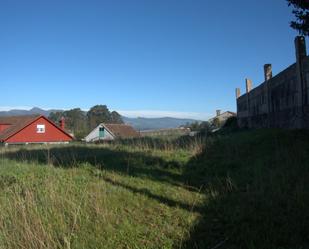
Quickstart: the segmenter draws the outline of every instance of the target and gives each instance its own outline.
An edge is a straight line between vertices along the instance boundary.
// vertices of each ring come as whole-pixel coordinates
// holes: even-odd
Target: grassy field
[[[3,149],[0,162],[0,248],[172,248],[188,238],[191,226],[196,223],[200,215],[198,208],[202,206],[205,198],[203,194],[183,184],[180,179],[183,167],[187,162],[193,152],[186,150],[180,150],[176,151],[171,149],[151,150],[147,147],[117,146],[81,146],[46,147],[42,146]]]
[[[309,181],[309,131],[302,131],[259,130],[217,134],[207,139],[188,139],[165,142],[157,140],[144,140],[106,145],[73,145],[57,147],[39,146],[1,148],[0,163],[0,248],[198,248],[259,248],[294,249],[309,248],[309,190],[306,186]]]

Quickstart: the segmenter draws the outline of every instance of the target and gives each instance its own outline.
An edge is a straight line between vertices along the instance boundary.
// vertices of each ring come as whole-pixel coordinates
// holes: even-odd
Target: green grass
[[[197,220],[200,215],[195,209],[203,205],[204,195],[188,189],[179,182],[183,165],[187,162],[189,153],[184,151],[173,152],[167,151],[147,151],[130,148],[107,148],[103,146],[69,146],[49,148],[49,154],[43,145],[33,147],[5,149],[0,160],[0,248],[172,248],[186,239],[189,234],[190,228]],[[48,160],[54,164],[47,165]]]
[[[146,139],[106,145],[93,145],[43,146],[3,148],[0,157],[0,248],[177,248],[203,248],[294,249],[309,248],[309,187],[309,131],[258,130],[254,131],[227,132],[211,136],[207,140],[186,138],[166,142],[157,140]]]
[[[224,242],[219,248],[287,248],[292,249],[309,248],[309,190],[308,186],[309,178],[309,131],[258,130],[219,136],[196,158],[189,162],[186,174],[190,183],[198,186],[202,183],[205,187],[206,194],[210,197],[205,205],[204,215],[197,226],[192,231],[187,248],[208,248],[219,243]]]

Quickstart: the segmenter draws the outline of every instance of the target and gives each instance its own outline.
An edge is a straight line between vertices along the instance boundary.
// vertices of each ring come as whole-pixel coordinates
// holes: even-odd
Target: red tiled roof
[[[139,133],[135,130],[134,129],[132,126],[124,124],[103,124],[104,126],[118,138],[130,138],[139,137]]]

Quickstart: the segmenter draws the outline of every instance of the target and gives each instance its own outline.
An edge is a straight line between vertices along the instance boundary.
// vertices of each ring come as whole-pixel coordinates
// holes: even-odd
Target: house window
[[[99,138],[103,138],[104,136],[104,127],[99,127]]]
[[[38,124],[37,127],[37,133],[45,133],[45,125],[43,124]]]

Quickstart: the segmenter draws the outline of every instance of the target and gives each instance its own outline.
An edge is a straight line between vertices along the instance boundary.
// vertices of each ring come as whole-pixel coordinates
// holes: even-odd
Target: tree
[[[58,124],[60,120],[63,115],[63,112],[61,111],[56,111],[58,112],[54,112],[50,113],[48,118],[55,123]]]
[[[101,123],[123,123],[121,116],[117,112],[113,111],[112,113],[110,112],[106,105],[95,105],[97,106],[93,106],[87,113],[87,116],[90,129],[94,129],[95,127]]]
[[[121,116],[118,112],[114,111],[112,111],[110,117],[111,115],[111,121],[112,123],[121,124],[123,123],[122,117]]]
[[[79,108],[74,108],[63,113],[63,117],[65,118],[65,123],[68,129],[73,132],[74,135],[76,139],[80,139],[87,135],[88,129],[87,118],[84,112]]]
[[[289,6],[293,6],[294,9],[293,9],[292,13],[295,15],[296,19],[296,20],[291,22],[290,25],[293,29],[297,30],[301,35],[309,36],[309,1],[307,0],[287,0]]]
[[[81,139],[85,137],[91,130],[101,123],[115,123],[119,124],[124,122],[123,121],[120,114],[115,111],[110,112],[106,105],[96,105],[91,108],[87,113],[83,111],[79,108],[76,108],[69,110],[61,112],[54,112],[49,115],[49,119],[50,119],[58,125],[60,120],[63,116],[65,119],[65,126],[66,130],[73,133],[76,139]]]
[[[200,129],[200,125],[198,121],[194,122],[190,124],[189,124],[188,128],[190,128],[192,132],[193,131],[199,131]]]
[[[222,123],[219,118],[218,119],[217,117],[213,119],[212,124],[213,128],[216,129],[221,127],[222,125]]]
[[[109,111],[106,105],[97,105],[90,108],[90,109],[87,113],[87,115],[89,126],[91,130],[95,128],[100,123],[109,121],[110,116]]]
[[[62,112],[54,112],[49,115],[49,119],[50,119],[57,124],[58,124],[62,116],[65,120],[65,129],[68,131],[73,133],[76,139],[80,139],[84,137],[88,132],[88,125],[87,118],[84,112],[79,108],[75,108],[70,110]]]

